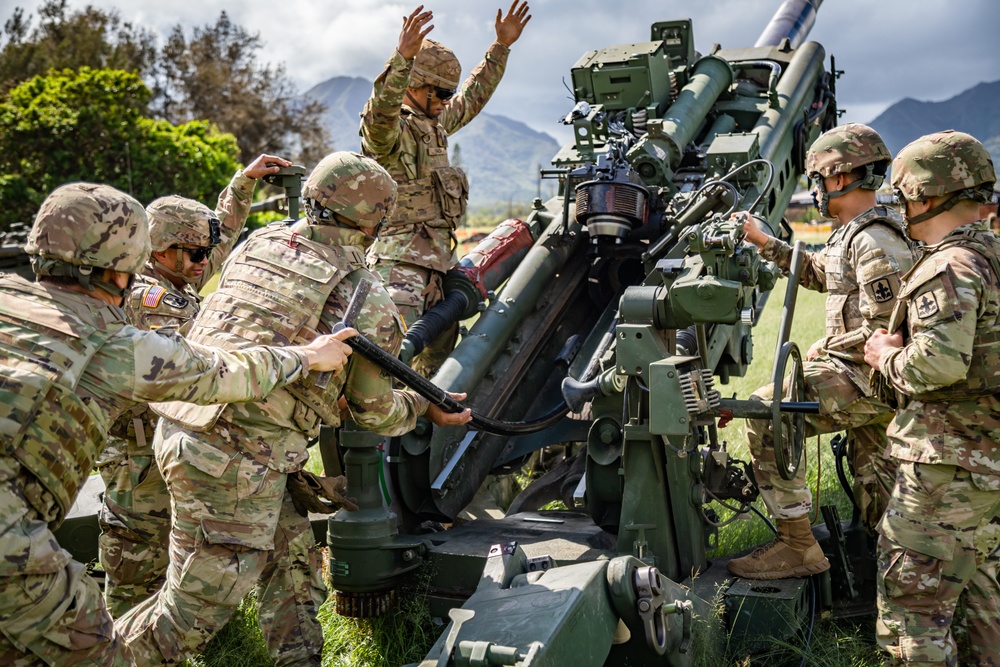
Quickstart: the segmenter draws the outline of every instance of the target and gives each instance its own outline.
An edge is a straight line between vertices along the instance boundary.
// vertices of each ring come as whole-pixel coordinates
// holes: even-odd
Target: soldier
[[[892,182],[911,237],[927,244],[912,271],[907,275],[888,328],[875,331],[866,345],[865,358],[894,389],[900,408],[889,428],[889,453],[900,461],[897,477],[885,515],[880,521],[877,637],[879,645],[889,653],[891,664],[938,665],[1000,665],[1000,590],[997,554],[1000,543],[1000,368],[1000,241],[980,218],[980,208],[996,180],[995,168],[983,144],[965,133],[947,131],[924,136],[903,148],[892,164]],[[958,609],[963,609],[970,655],[959,655],[951,627]]]
[[[306,512],[316,499],[307,491],[309,483],[325,485],[336,506],[355,507],[344,495],[344,478],[319,478],[301,470],[308,458],[307,447],[322,425],[339,426],[338,398],[343,394],[353,419],[361,426],[390,436],[408,432],[423,413],[436,424],[456,425],[469,421],[471,413],[446,414],[412,391],[393,391],[390,377],[362,357],[353,357],[348,369],[325,384],[312,380],[291,384],[262,403],[199,409],[177,404],[159,409],[163,415],[154,438],[156,456],[172,499],[171,559],[166,582],[159,592],[121,619],[118,625],[141,665],[174,664],[201,650],[230,617],[243,597],[257,585],[259,607],[283,599],[282,611],[258,616],[276,664],[320,665],[322,633],[315,615],[325,596],[320,560]],[[259,342],[287,343],[332,327],[341,319],[358,282],[365,277],[376,284],[358,320],[358,328],[391,354],[399,352],[404,326],[386,290],[364,265],[364,248],[373,240],[370,235],[391,210],[397,193],[393,180],[375,161],[353,153],[339,152],[322,159],[302,188],[307,218],[294,224],[274,223],[255,233],[226,263],[218,287],[193,321],[189,339],[237,349]],[[301,563],[289,559],[289,543],[303,540],[312,546]]]
[[[227,352],[190,344],[170,329],[148,332],[126,325],[121,304],[133,277],[147,259],[150,246],[145,212],[133,198],[108,186],[74,182],[54,190],[41,205],[26,246],[38,282],[10,275],[0,277],[0,584],[0,664],[134,664],[114,630],[95,581],[57,543],[51,531],[60,525],[106,440],[110,421],[139,402],[182,399],[200,402],[262,400],[270,391],[312,371],[335,371],[342,368],[351,349],[328,335],[296,348],[258,348]]]
[[[218,199],[215,212],[197,201],[173,195],[157,199],[146,208],[152,252],[124,305],[129,323],[148,331],[170,326],[184,332],[188,321],[199,311],[201,298],[199,293],[234,246],[246,224],[256,180],[292,163],[279,157],[262,154],[243,170],[238,171]],[[153,459],[152,438],[156,417],[144,404],[122,415],[111,429],[112,436],[99,464],[106,486],[99,518],[102,533],[99,539],[100,562],[106,574],[105,599],[109,612],[117,618],[161,587],[168,562],[169,498],[165,485]]]
[[[873,329],[886,324],[903,275],[913,264],[912,250],[898,213],[876,205],[876,191],[883,181],[891,156],[880,136],[869,127],[853,123],[831,129],[816,140],[806,155],[806,172],[815,182],[815,193],[822,216],[835,219],[835,230],[821,252],[807,252],[799,284],[809,289],[827,292],[826,336],[811,347],[803,364],[807,401],[819,401],[820,413],[806,416],[806,436],[848,430],[849,456],[854,474],[854,496],[866,528],[872,533],[885,507],[894,477],[894,465],[883,457],[887,442],[885,431],[894,411],[871,392],[869,375],[871,370],[863,361],[863,344]],[[750,420],[746,426],[759,491],[778,528],[778,539],[747,556],[730,560],[728,570],[738,576],[756,579],[776,579],[811,575],[831,567],[810,528],[811,494],[805,483],[805,466],[800,465],[793,481],[783,480],[777,472],[770,421]],[[760,248],[761,257],[775,262],[787,274],[791,257],[790,246],[764,233],[746,216],[746,239]],[[771,401],[774,393],[771,384],[755,392],[754,398]]]
[[[382,279],[405,322],[410,324],[443,298],[442,277],[456,263],[454,231],[466,210],[469,183],[462,169],[449,166],[447,137],[471,122],[486,104],[501,80],[511,45],[517,40],[530,17],[527,3],[515,0],[504,17],[498,9],[495,25],[497,39],[489,48],[482,62],[459,89],[461,67],[453,52],[439,43],[423,38],[432,30],[432,13],[421,6],[404,19],[396,51],[387,63],[385,71],[375,80],[373,91],[362,113],[361,132],[363,153],[376,159],[398,183],[398,207],[378,232],[378,239],[368,252],[368,263]],[[422,375],[431,377],[454,347],[458,331],[456,324],[429,345],[411,364]]]

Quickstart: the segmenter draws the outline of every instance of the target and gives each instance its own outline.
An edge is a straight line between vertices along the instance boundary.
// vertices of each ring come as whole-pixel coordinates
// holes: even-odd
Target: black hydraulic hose
[[[456,413],[464,411],[466,407],[452,397],[448,393],[419,374],[397,358],[389,354],[361,334],[344,341],[356,352],[434,404],[447,412]],[[537,432],[549,427],[569,412],[569,407],[563,403],[539,418],[529,422],[521,421],[512,422],[493,419],[473,411],[471,424],[482,431],[502,436],[518,436]]]
[[[451,326],[460,320],[462,314],[469,306],[468,298],[464,292],[457,290],[448,293],[444,300],[436,304],[421,316],[408,330],[404,338],[411,343],[414,357],[422,351],[428,343],[433,341]]]

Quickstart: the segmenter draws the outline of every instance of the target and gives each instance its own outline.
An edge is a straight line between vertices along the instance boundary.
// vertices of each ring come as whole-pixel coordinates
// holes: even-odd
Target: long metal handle
[[[350,328],[354,326],[367,298],[373,284],[367,279],[362,279],[357,285],[346,310],[341,320],[332,328],[331,333],[335,333],[346,328]],[[319,374],[316,379],[315,386],[321,389],[326,389],[333,374],[329,371],[324,371]]]

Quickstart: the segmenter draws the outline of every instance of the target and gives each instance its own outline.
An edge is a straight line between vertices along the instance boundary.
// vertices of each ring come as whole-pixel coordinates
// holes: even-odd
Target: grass
[[[339,617],[333,611],[331,599],[319,612],[325,639],[323,666],[331,667],[393,666],[420,661],[444,628],[432,620],[418,592],[411,591],[400,595],[399,611],[383,619],[358,620]],[[876,667],[882,664],[874,639],[874,621],[870,618],[862,621],[852,620],[843,621],[817,620],[808,653],[804,655],[803,646],[777,642],[765,652],[750,656],[731,653],[721,657],[709,647],[696,645],[697,665],[748,667],[759,665],[809,665],[817,667]],[[210,645],[204,656],[190,663],[192,667],[210,667],[228,665],[271,665],[257,629],[252,601],[248,599],[226,629]],[[718,386],[724,396],[748,397],[754,390],[770,382],[770,374],[786,282],[780,280],[754,333],[755,357],[746,377],[732,379],[731,384]],[[815,508],[821,503],[838,505],[842,516],[850,516],[850,505],[836,478],[828,435],[819,439],[820,466],[815,465],[818,441],[814,438],[806,442],[807,480],[813,492]],[[792,337],[804,355],[809,346],[823,335],[825,320],[825,294],[799,290]],[[721,530],[719,544],[710,557],[736,552],[771,539],[771,533],[759,518],[749,514],[750,519],[739,519]],[[718,433],[727,442],[730,456],[748,460],[744,421],[735,420]],[[819,242],[824,238],[804,236],[807,242]],[[720,619],[701,620],[719,627]],[[763,504],[758,500],[757,507],[766,514]],[[722,510],[722,519],[732,515]]]

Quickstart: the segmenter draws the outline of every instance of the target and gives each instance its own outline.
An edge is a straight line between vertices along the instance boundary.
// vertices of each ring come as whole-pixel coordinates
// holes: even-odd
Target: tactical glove
[[[302,470],[287,475],[287,488],[297,513],[305,518],[309,512],[325,514],[329,514],[341,508],[351,511],[357,511],[358,507],[354,500],[343,495],[346,490],[347,481],[345,476],[329,477],[319,476],[309,472]],[[326,503],[322,499],[329,500],[330,504]]]

